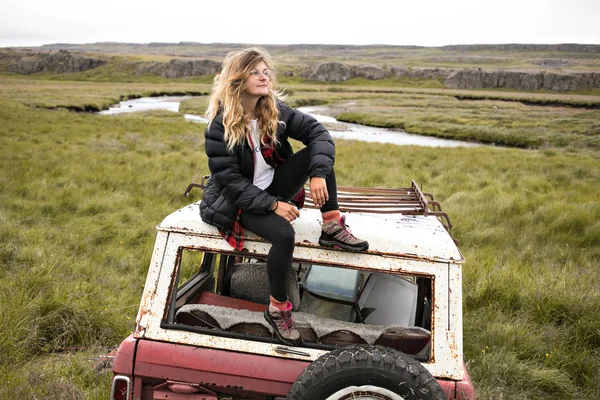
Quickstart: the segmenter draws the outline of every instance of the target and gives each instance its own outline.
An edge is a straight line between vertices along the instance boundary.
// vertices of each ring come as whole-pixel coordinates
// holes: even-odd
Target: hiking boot
[[[273,328],[279,340],[288,345],[295,346],[303,342],[299,332],[296,328],[292,316],[292,306],[290,302],[288,302],[288,307],[285,311],[271,305],[265,311],[264,315],[266,320]]]
[[[351,251],[364,251],[368,250],[369,246],[368,242],[357,238],[350,232],[349,228],[345,223],[345,216],[342,216],[339,221],[330,221],[322,225],[322,232],[318,243],[323,246],[337,248],[342,248]]]

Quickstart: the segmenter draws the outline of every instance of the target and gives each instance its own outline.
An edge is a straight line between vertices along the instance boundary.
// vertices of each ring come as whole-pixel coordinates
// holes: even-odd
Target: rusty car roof
[[[365,212],[345,212],[346,220],[355,235],[369,242],[368,254],[415,259],[420,259],[437,262],[462,263],[464,259],[453,239],[436,216],[428,215],[381,214]],[[199,214],[199,201],[185,207],[169,215],[157,226],[157,230],[195,235],[213,239],[222,238],[216,228],[202,221]],[[299,218],[292,223],[296,233],[296,247],[324,249],[318,244],[318,239],[321,233],[320,212],[314,209],[302,209]],[[245,242],[250,247],[254,243],[265,241],[250,232],[246,231]]]

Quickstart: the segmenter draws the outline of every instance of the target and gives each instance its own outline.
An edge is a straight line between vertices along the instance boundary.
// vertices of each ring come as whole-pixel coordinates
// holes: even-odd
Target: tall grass
[[[206,162],[202,149],[202,126],[184,121],[180,115],[162,112],[116,117],[37,109],[4,100],[0,104],[1,133],[0,138],[0,239],[0,360],[2,366],[19,365],[28,370],[27,360],[57,351],[72,348],[113,348],[131,331],[152,249],[155,225],[168,213],[190,201],[181,195],[187,183],[203,173]],[[26,387],[28,383],[5,382],[8,391],[1,397],[6,399],[15,387]],[[19,374],[9,376],[21,380]]]
[[[577,151],[581,149],[600,150],[600,109],[590,109],[572,106],[569,102],[600,102],[600,98],[568,95],[563,96],[553,95],[547,98],[542,95],[515,93],[508,94],[500,92],[431,91],[424,89],[377,90],[369,91],[359,87],[354,91],[345,89],[340,91],[335,90],[319,91],[313,85],[306,88],[294,87],[287,101],[294,106],[326,104],[331,108],[330,113],[336,116],[338,120],[373,126],[402,129],[410,133],[504,146],[524,148],[568,148]],[[568,107],[544,106],[544,102],[554,104],[564,104]],[[468,97],[473,95],[473,100],[461,100]],[[523,104],[524,101],[541,105]]]
[[[351,105],[345,106],[346,110],[337,116],[338,120],[376,126],[403,129],[410,133],[521,148],[538,148],[559,147],[577,150],[582,149],[600,150],[600,110],[577,109],[526,105],[519,102],[510,102],[494,100],[475,100],[466,102],[447,96],[420,94],[395,94],[352,101]]]
[[[0,76],[0,96],[4,99],[9,99],[13,102],[33,107],[54,109],[58,108],[67,110],[82,111],[98,111],[107,109],[112,105],[124,100],[143,97],[167,95],[200,95],[209,94],[211,85],[206,84],[192,84],[173,81],[158,83],[151,83],[137,82],[133,83],[113,82],[89,82],[79,81],[59,82],[40,79],[5,77]]]
[[[0,398],[100,399],[109,396],[110,376],[93,371],[94,357],[115,346],[131,332],[153,246],[156,225],[167,214],[199,198],[200,192],[193,192],[190,199],[181,195],[188,183],[207,173],[202,124],[187,123],[179,114],[163,112],[106,116],[40,108],[41,104],[91,104],[94,97],[105,98],[155,89],[149,84],[118,87],[112,84],[76,82],[59,83],[19,79],[0,85],[0,285]],[[553,146],[540,150],[503,149],[490,147],[445,149],[395,146],[339,141],[336,164],[339,185],[392,187],[407,186],[412,178],[436,195],[453,220],[454,230],[467,261],[464,266],[465,358],[480,399],[517,398],[527,399],[600,398],[600,279],[596,271],[600,260],[600,157],[596,149]],[[390,116],[400,100],[394,97],[378,98],[378,94],[326,92],[318,101],[334,103],[355,96],[357,107],[366,107],[377,100],[380,114]],[[441,101],[437,111],[456,118],[466,112],[482,112],[478,103]],[[400,101],[419,117],[419,103],[428,108],[433,99],[417,97]],[[201,98],[187,103],[185,111],[201,114],[206,102]],[[509,111],[519,116],[519,124],[528,121],[519,104]],[[587,123],[581,113],[571,117],[574,125]],[[296,91],[291,99],[310,99],[309,94]],[[181,85],[180,90],[195,90],[197,85]],[[516,126],[515,135],[524,130]]]
[[[600,398],[600,279],[597,270],[600,260],[600,204],[597,200],[600,194],[600,161],[597,153],[582,152],[573,154],[555,150],[533,151],[488,148],[432,149],[341,143],[338,147],[339,180],[354,185],[377,186],[399,186],[411,179],[421,182],[425,190],[434,193],[451,216],[455,234],[467,261],[464,267],[465,356],[480,399]],[[376,168],[370,164],[373,159],[378,160]]]

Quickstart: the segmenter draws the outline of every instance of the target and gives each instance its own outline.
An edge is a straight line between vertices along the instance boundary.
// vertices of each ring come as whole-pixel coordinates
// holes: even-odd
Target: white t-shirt
[[[254,169],[253,184],[263,190],[270,186],[273,180],[274,172],[274,168],[266,163],[260,150],[260,141],[257,120],[250,120],[251,138],[251,144],[254,154]]]

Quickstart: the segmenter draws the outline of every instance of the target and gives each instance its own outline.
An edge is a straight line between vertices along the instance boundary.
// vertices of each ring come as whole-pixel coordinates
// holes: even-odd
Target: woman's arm
[[[291,108],[282,102],[279,103],[280,113],[280,120],[286,124],[285,134],[290,137],[300,141],[308,147],[310,156],[309,167],[309,177],[320,177],[325,178],[330,174],[334,164],[335,158],[335,146],[332,137],[325,127],[313,117],[295,109]]]

